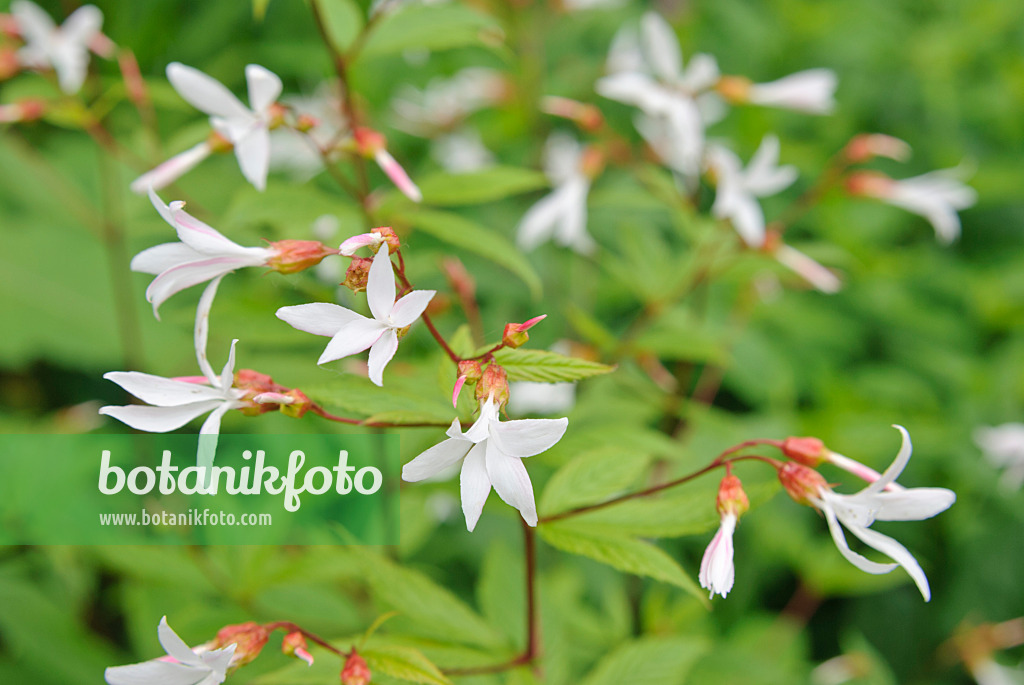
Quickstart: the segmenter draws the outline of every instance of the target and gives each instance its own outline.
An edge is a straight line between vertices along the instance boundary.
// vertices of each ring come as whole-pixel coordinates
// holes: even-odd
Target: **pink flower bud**
[[[499,409],[509,401],[509,389],[506,371],[499,365],[492,362],[483,372],[482,376],[476,387],[475,397],[479,402],[484,402],[491,397]]]
[[[299,132],[307,133],[313,129],[320,125],[320,121],[316,118],[308,114],[302,114],[297,117],[295,127]]]
[[[829,487],[823,476],[813,469],[798,463],[790,461],[785,463],[778,471],[778,475],[780,482],[789,495],[799,504],[812,505],[811,498],[818,498],[823,489]]]
[[[541,100],[541,110],[551,115],[561,117],[574,122],[584,131],[591,132],[599,130],[604,124],[604,118],[601,112],[596,106],[559,96],[547,96]]]
[[[813,468],[818,466],[825,461],[828,452],[820,439],[812,437],[788,437],[783,442],[781,449],[785,456],[799,463]]]
[[[267,266],[283,274],[297,273],[320,263],[324,257],[338,253],[338,250],[330,248],[317,241],[287,239],[270,243],[270,247],[276,253],[266,261]]]
[[[530,319],[522,323],[512,323],[506,324],[503,334],[502,342],[504,346],[512,348],[517,348],[526,343],[529,339],[528,330],[544,319],[548,315],[544,314]]]
[[[458,363],[458,377],[453,390],[452,400],[453,406],[457,406],[457,403],[460,392],[466,382],[477,383],[481,378],[483,373],[479,361],[475,360],[463,360]]]
[[[868,161],[876,157],[883,157],[899,161],[905,161],[911,156],[911,148],[907,143],[897,138],[883,134],[858,134],[849,141],[844,151],[847,159],[853,163],[860,163]]]
[[[371,681],[372,675],[364,659],[353,650],[346,660],[340,675],[341,685],[368,685]]]
[[[372,259],[366,258],[353,258],[346,272],[346,276],[343,285],[356,293],[365,291],[367,286],[369,271],[372,264]]]
[[[852,196],[886,198],[890,197],[895,187],[895,181],[886,175],[876,171],[859,171],[849,175],[845,182],[845,189]]]
[[[730,474],[724,477],[720,483],[716,501],[717,510],[722,516],[731,515],[738,518],[749,509],[749,500],[743,488],[740,480],[737,476]]]
[[[220,649],[235,643],[236,647],[232,659],[232,669],[248,664],[257,657],[267,642],[269,634],[266,628],[255,622],[244,623],[226,626],[220,630],[211,645],[211,649]]]
[[[35,99],[27,99],[16,103],[5,105],[0,105],[0,123],[18,123],[34,121],[40,119],[45,113],[46,106],[43,101]]]
[[[306,640],[302,633],[297,630],[286,635],[282,641],[282,652],[288,656],[293,656],[306,662],[309,666],[313,665],[314,660],[312,656],[308,651],[308,645]]]

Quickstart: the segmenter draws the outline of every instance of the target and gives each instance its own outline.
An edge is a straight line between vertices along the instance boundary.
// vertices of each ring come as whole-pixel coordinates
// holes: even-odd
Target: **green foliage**
[[[599,662],[596,668],[582,681],[583,685],[615,685],[626,682],[637,685],[672,685],[686,681],[688,675],[694,664],[708,649],[707,641],[690,638],[649,637],[625,643]]]
[[[432,663],[419,651],[408,647],[390,646],[380,646],[360,652],[373,673],[382,673],[393,678],[407,682],[419,683],[423,685],[451,685],[451,681],[440,672],[436,666]]]
[[[368,58],[416,49],[440,51],[463,47],[492,45],[500,41],[501,30],[489,17],[465,6],[454,4],[441,4],[429,5],[409,4],[399,10],[384,17],[371,33],[360,54]]]
[[[511,167],[496,166],[473,172],[453,174],[439,172],[425,177],[418,183],[426,204],[438,206],[457,206],[478,204],[495,201],[541,188],[548,184],[544,174],[534,170]]]
[[[506,369],[510,381],[527,381],[551,383],[575,381],[611,372],[615,368],[605,364],[573,357],[569,357],[548,351],[524,348],[504,348],[494,353],[494,359]]]

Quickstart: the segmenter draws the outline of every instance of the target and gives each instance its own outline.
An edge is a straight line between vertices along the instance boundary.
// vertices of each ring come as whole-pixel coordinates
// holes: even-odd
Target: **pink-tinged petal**
[[[235,357],[236,347],[238,340],[234,338],[230,346],[228,359],[222,370],[219,381],[219,387],[222,392],[232,387],[233,383],[234,375]]]
[[[417,482],[432,477],[465,458],[474,445],[473,443],[460,437],[447,439],[421,453],[402,468],[402,479],[407,482]]]
[[[926,602],[930,600],[930,589],[925,573],[911,553],[900,543],[889,537],[868,528],[852,525],[847,528],[857,537],[865,543],[894,560],[907,571],[916,584]]]
[[[263,126],[258,126],[249,132],[235,143],[235,154],[244,177],[259,191],[264,191],[266,187],[270,155],[270,137],[269,130]]]
[[[343,327],[355,321],[366,318],[356,313],[338,305],[326,303],[313,303],[309,304],[282,307],[277,310],[276,316],[297,329],[316,335],[331,337],[335,336]]]
[[[567,428],[568,418],[558,419],[523,419],[501,422],[492,419],[489,429],[491,438],[502,452],[513,457],[520,458],[530,457],[548,450],[562,438]]]
[[[641,21],[642,45],[648,62],[655,73],[661,80],[671,83],[677,81],[682,75],[682,58],[678,40],[672,27],[656,12],[649,11],[644,14]]]
[[[158,190],[170,185],[196,166],[210,155],[212,150],[208,142],[204,141],[162,163],[150,171],[140,176],[131,183],[130,187],[131,191],[137,194],[144,194],[151,188]]]
[[[213,256],[218,255],[246,257],[266,253],[266,248],[245,248],[235,243],[207,224],[187,213],[184,209],[185,203],[181,201],[173,201],[167,207],[180,240],[184,243],[203,253]]]
[[[139,372],[107,372],[102,378],[115,383],[134,396],[148,404],[159,407],[181,406],[195,402],[222,399],[222,396],[217,389],[208,386],[185,382]]]
[[[953,491],[942,488],[927,488],[923,487],[894,492],[881,492],[873,497],[873,503],[878,507],[875,516],[876,520],[898,521],[923,520],[934,516],[949,508],[956,500],[956,495]]]
[[[166,243],[149,248],[139,253],[131,260],[130,267],[132,271],[156,275],[168,269],[183,263],[200,261],[205,258],[203,254],[180,242]]]
[[[207,347],[210,311],[220,282],[224,276],[218,276],[205,288],[197,307],[194,329],[194,345],[198,366],[205,377],[212,386],[218,387],[217,378],[209,362],[207,354]]]
[[[167,653],[170,656],[182,664],[195,665],[201,665],[201,660],[173,630],[168,624],[165,615],[161,620],[158,626],[158,638],[161,645]]]
[[[395,304],[396,290],[393,269],[390,259],[388,244],[382,244],[372,261],[368,276],[366,293],[368,305],[373,316],[378,322],[387,323]]]
[[[306,662],[308,666],[312,666],[314,662],[313,656],[307,651],[301,647],[297,647],[294,651],[294,655],[298,658]]]
[[[193,419],[215,409],[224,403],[224,399],[215,399],[172,407],[157,407],[136,405],[118,406],[106,406],[99,409],[100,414],[107,415],[135,429],[148,432],[162,433],[177,429],[183,426]]]
[[[241,266],[236,258],[224,257],[219,257],[180,265],[165,271],[156,277],[147,288],[146,295],[148,301],[152,303],[155,315],[159,320],[158,307],[174,294],[195,285],[228,273]]]
[[[377,233],[364,233],[346,239],[341,245],[338,252],[343,256],[353,256],[357,250],[363,247],[376,247],[383,243],[383,237]]]
[[[863,571],[872,574],[880,574],[889,573],[898,566],[894,563],[880,563],[872,561],[851,550],[846,539],[835,512],[831,506],[820,507],[825,515],[828,523],[829,529],[837,548],[846,559]]]
[[[436,293],[434,290],[416,290],[407,294],[395,303],[390,315],[392,324],[399,329],[410,325],[420,317]]]
[[[382,378],[384,370],[397,351],[398,345],[398,338],[395,330],[388,328],[370,348],[368,360],[368,378],[377,386],[383,386]]]
[[[175,62],[168,65],[166,73],[169,81],[182,98],[197,109],[209,115],[227,118],[251,118],[252,114],[223,84],[198,70],[180,63]]]
[[[486,441],[473,446],[465,457],[461,471],[460,478],[461,500],[468,531],[473,531],[482,513],[483,507],[490,493],[491,487],[486,465]]]
[[[501,499],[518,510],[528,525],[536,526],[538,518],[532,485],[525,466],[520,459],[505,454],[493,440],[487,440],[486,445],[486,465],[488,477],[495,491]]]
[[[699,574],[700,586],[710,591],[710,597],[717,593],[724,597],[730,592],[734,584],[735,571],[734,562],[733,534],[736,526],[736,517],[731,515],[722,516],[721,524],[712,541],[707,548],[701,562]]]
[[[532,318],[518,325],[518,331],[526,331],[528,330],[546,318],[548,314],[543,314]]]
[[[457,407],[458,398],[464,385],[467,380],[467,376],[463,375],[458,377],[454,386],[452,396],[452,401],[453,407]]]
[[[245,72],[248,88],[248,96],[250,107],[257,112],[263,112],[279,98],[283,87],[280,78],[274,73],[259,65],[251,64],[246,66]]]
[[[322,364],[349,356],[363,351],[369,348],[380,338],[387,328],[377,320],[361,317],[343,326],[328,344],[317,363]]]
[[[385,149],[381,148],[375,152],[375,160],[381,169],[402,193],[411,200],[418,203],[422,201],[422,193],[406,172],[401,166]]]

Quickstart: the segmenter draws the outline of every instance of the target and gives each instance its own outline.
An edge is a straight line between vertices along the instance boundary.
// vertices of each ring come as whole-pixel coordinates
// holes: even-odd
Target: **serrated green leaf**
[[[478,204],[497,200],[545,187],[548,181],[542,172],[516,167],[498,166],[475,172],[455,174],[440,172],[427,176],[419,181],[425,204],[444,206],[454,206]]]
[[[372,673],[381,673],[403,681],[418,683],[425,685],[450,685],[451,681],[425,656],[417,650],[409,647],[391,646],[379,646],[360,651]]]
[[[325,25],[326,32],[334,47],[340,52],[344,52],[349,48],[364,26],[363,14],[359,7],[354,0],[314,0]]]
[[[541,525],[538,530],[542,538],[549,544],[566,552],[590,558],[622,571],[652,578],[680,587],[706,605],[707,599],[704,593],[674,559],[659,548],[642,540],[611,532],[606,529],[577,522],[557,522]]]
[[[557,471],[548,482],[540,500],[541,511],[546,514],[567,510],[577,506],[599,502],[628,488],[646,469],[652,456],[648,453],[624,449],[620,447],[612,446],[579,454]]]
[[[377,56],[399,53],[412,49],[425,49],[437,51],[474,45],[493,45],[500,42],[501,28],[489,17],[464,6],[453,3],[429,5],[408,5],[387,16],[373,29],[360,54],[367,56]]]
[[[696,662],[708,650],[709,644],[704,639],[688,637],[645,637],[622,645],[605,657],[585,679],[582,685],[621,685],[625,683],[632,685],[677,685],[685,682],[688,674]]]
[[[574,357],[570,357],[547,351],[537,350],[504,348],[494,354],[494,360],[506,369],[509,381],[529,381],[550,383],[575,381],[611,372],[616,367]]]
[[[477,254],[507,269],[520,278],[528,286],[533,297],[538,299],[542,288],[540,278],[530,263],[516,247],[502,234],[456,214],[446,212],[423,209],[414,209],[402,213],[399,218],[410,224],[415,228],[451,245]]]

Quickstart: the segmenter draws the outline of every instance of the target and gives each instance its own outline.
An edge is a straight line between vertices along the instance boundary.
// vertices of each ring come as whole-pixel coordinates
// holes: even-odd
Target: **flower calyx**
[[[337,249],[331,248],[318,241],[286,239],[269,243],[275,254],[267,260],[266,266],[283,274],[291,274],[299,272],[317,265],[326,257],[338,253]]]

